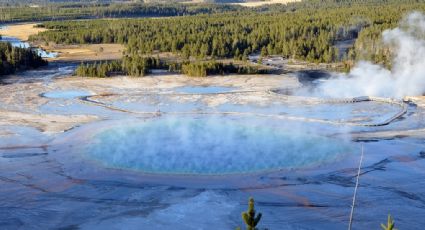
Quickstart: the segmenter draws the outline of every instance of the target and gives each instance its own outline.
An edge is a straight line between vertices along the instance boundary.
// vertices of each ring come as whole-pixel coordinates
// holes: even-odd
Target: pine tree
[[[255,199],[251,198],[249,200],[249,206],[247,211],[242,213],[242,218],[246,224],[247,230],[257,230],[257,228],[256,227],[261,219],[262,215],[263,214],[259,213],[256,216],[256,212],[254,206],[254,200]]]
[[[392,220],[391,215],[388,215],[387,224],[388,225],[381,224],[381,228],[384,230],[398,230],[395,227],[395,223],[393,219]]]

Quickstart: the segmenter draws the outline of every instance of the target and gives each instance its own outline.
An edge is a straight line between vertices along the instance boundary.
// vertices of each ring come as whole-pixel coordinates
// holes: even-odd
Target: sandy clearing
[[[263,1],[254,1],[238,3],[233,3],[231,4],[239,5],[247,7],[256,7],[264,5],[275,4],[285,4],[293,2],[298,2],[302,0],[265,0]]]
[[[230,4],[239,5],[247,7],[256,7],[269,4],[284,4],[292,2],[298,2],[302,0],[247,0],[249,1],[240,2],[228,3]],[[209,2],[205,0],[186,0],[188,1],[179,2],[182,4],[196,4]]]
[[[50,52],[55,52],[59,53],[58,57],[54,58],[49,58],[48,61],[74,61],[78,62],[83,61],[114,60],[119,59],[122,57],[125,47],[121,44],[95,44],[73,45],[45,44],[38,42],[32,43],[33,46],[38,46]],[[0,29],[0,34],[5,36],[9,36],[18,38],[24,41],[28,40],[29,36],[34,35],[40,32],[47,31],[43,28],[36,28],[37,23],[27,23],[25,24],[17,24],[9,25],[5,27]]]
[[[7,27],[1,28],[0,29],[0,34],[4,36],[7,36],[16,37],[24,41],[28,41],[29,36],[37,34],[40,32],[46,31],[46,29],[42,28],[36,28],[37,23],[32,23],[28,24],[20,24],[8,25]]]
[[[51,52],[55,52],[59,53],[58,57],[49,59],[47,60],[51,61],[89,61],[110,60],[114,60],[121,59],[123,55],[124,47],[122,44],[85,44],[83,45],[51,45],[47,46],[41,45],[42,48]]]
[[[183,4],[194,4],[203,3],[206,1],[202,0],[190,0],[181,2],[179,3]]]

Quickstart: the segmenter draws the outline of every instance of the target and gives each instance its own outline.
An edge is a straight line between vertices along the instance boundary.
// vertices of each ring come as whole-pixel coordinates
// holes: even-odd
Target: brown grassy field
[[[242,5],[240,6],[251,7],[256,7],[269,4],[285,4],[291,2],[297,2],[302,0],[251,0],[253,1],[249,1],[238,3],[232,3],[230,4]],[[189,4],[202,3],[207,2],[204,0],[188,0],[180,3]]]
[[[82,45],[52,45],[46,46],[42,45],[43,48],[51,52],[57,52],[60,54],[55,58],[49,60],[51,61],[82,61],[105,60],[115,60],[121,58],[124,50],[124,46],[120,44],[86,44]]]
[[[98,44],[76,45],[63,45],[49,44],[49,45],[34,43],[33,46],[39,46],[48,51],[53,52],[57,52],[59,53],[58,57],[49,59],[51,61],[79,61],[102,60],[111,60],[120,59],[124,50],[124,46],[120,44]],[[34,35],[38,33],[47,30],[43,28],[36,28],[37,23],[29,23],[27,24],[18,24],[10,25],[4,28],[0,29],[0,35],[16,37],[24,41],[27,41],[29,36]]]
[[[297,2],[302,0],[265,0],[263,1],[254,1],[239,3],[235,3],[233,4],[241,5],[247,7],[256,7],[269,4],[284,4],[292,2]]]
[[[16,37],[24,41],[27,41],[29,36],[34,35],[38,33],[47,30],[43,28],[38,28],[34,27],[38,24],[34,23],[29,23],[31,24],[22,24],[8,25],[7,27],[3,28],[0,29],[0,35],[15,37]]]

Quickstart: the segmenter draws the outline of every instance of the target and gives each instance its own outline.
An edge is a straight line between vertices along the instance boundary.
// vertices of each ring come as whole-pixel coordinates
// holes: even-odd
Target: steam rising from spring
[[[330,97],[344,97],[369,96],[375,96],[397,98],[402,98],[405,96],[411,96],[422,95],[425,91],[425,16],[417,12],[413,12],[400,22],[400,27],[393,29],[384,31],[382,35],[384,44],[389,45],[393,48],[394,57],[391,70],[386,69],[379,65],[364,61],[359,62],[348,75],[344,74],[340,74],[336,75],[331,79],[318,86],[317,93],[323,96]]]
[[[223,117],[195,118],[189,118],[181,117],[177,118],[167,117],[136,124],[113,127],[96,135],[95,142],[87,150],[87,155],[109,167],[129,169],[152,173],[179,174],[200,174],[207,175],[258,172],[288,168],[306,167],[331,162],[352,151],[352,145],[341,139],[336,139],[318,135],[317,131],[301,125],[283,123],[279,121],[272,122],[268,120],[260,121],[256,119],[239,119],[235,120]]]

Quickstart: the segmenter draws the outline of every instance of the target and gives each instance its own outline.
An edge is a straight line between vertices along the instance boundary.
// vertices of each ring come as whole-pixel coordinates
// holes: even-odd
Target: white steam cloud
[[[178,174],[196,174],[209,175],[259,172],[284,168],[297,168],[323,164],[327,162],[332,162],[352,151],[353,146],[344,139],[327,137],[323,129],[319,132],[308,124],[266,119],[218,117],[164,117],[140,123],[134,123],[117,126],[101,132],[94,136],[94,141],[85,151],[88,156],[109,167],[130,169],[153,173]]]
[[[345,97],[368,96],[375,96],[395,98],[401,99],[405,96],[411,96],[422,95],[425,91],[425,16],[420,13],[416,12],[411,14],[402,20],[398,28],[387,30],[383,32],[383,42],[393,47],[394,58],[392,64],[392,69],[388,70],[381,66],[364,61],[358,62],[349,74],[337,74],[327,81],[318,86],[316,93],[326,97]]]

